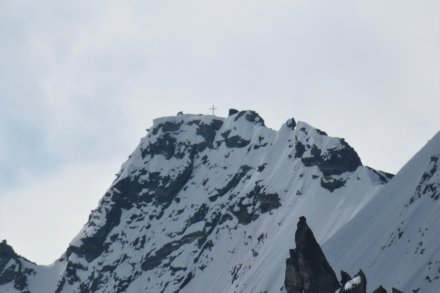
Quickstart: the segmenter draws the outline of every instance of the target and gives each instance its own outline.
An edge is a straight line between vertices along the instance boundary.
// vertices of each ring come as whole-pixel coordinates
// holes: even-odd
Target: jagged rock
[[[403,293],[405,292],[398,290],[400,289],[392,288],[392,293]]]
[[[292,118],[288,120],[287,119],[286,126],[289,128],[293,130],[294,130],[296,126],[296,122],[294,118]]]
[[[343,139],[340,140],[341,146],[339,149],[329,149],[325,155],[323,155],[321,150],[316,147],[312,147],[311,152],[311,156],[302,158],[302,161],[305,166],[317,166],[323,174],[324,176],[339,175],[345,172],[351,172],[355,170],[362,165],[361,161],[359,157],[353,148],[346,143]]]
[[[252,122],[258,125],[265,126],[264,120],[259,114],[254,111],[248,110],[244,110],[246,111],[240,111],[236,117],[235,116],[234,121],[236,121],[240,119],[242,117],[244,117],[246,121]]]
[[[233,108],[229,109],[228,117],[229,116],[233,115],[239,112],[237,109],[234,109]]]
[[[305,217],[300,217],[295,235],[296,248],[290,251],[290,256],[286,262],[286,266],[285,287],[288,293],[334,293],[340,286],[335,274],[326,259],[310,228],[308,227]]]
[[[386,289],[385,289],[381,284],[378,288],[373,291],[373,293],[387,293]]]
[[[8,245],[6,240],[2,240],[2,241],[0,244],[0,271],[2,271],[11,258],[15,257],[16,255],[14,251],[11,246]]]
[[[352,279],[350,275],[346,272],[341,270],[341,285],[343,286],[349,281]]]
[[[29,292],[27,276],[34,273],[33,269],[25,268],[23,263],[28,261],[16,254],[12,247],[7,244],[6,240],[2,240],[0,243],[0,285],[4,285],[9,283],[13,283],[13,287],[16,291],[14,292],[29,293]]]
[[[366,293],[367,280],[366,279],[365,275],[362,270],[360,270],[353,279],[352,279],[344,284],[341,288],[339,292],[342,293]]]

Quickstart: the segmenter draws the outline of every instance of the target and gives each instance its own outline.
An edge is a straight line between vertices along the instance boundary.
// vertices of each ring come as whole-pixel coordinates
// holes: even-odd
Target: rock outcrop
[[[28,276],[35,273],[34,271],[26,266],[27,260],[23,258],[16,254],[12,247],[7,244],[6,240],[3,240],[0,244],[0,286],[3,285],[10,284],[10,288],[14,288],[14,292],[29,293],[28,282]]]
[[[380,286],[373,291],[373,293],[387,293],[386,289],[381,285],[382,286]]]
[[[341,270],[341,281],[339,283],[333,270],[326,259],[324,254],[307,223],[305,217],[301,216],[297,225],[295,236],[296,249],[290,250],[290,256],[286,261],[286,269],[284,285],[287,293],[332,293],[336,292],[343,293],[367,293],[367,278],[361,269],[353,278],[346,272]],[[387,293],[386,289],[381,285],[371,293]],[[392,293],[402,293],[404,292],[392,287]]]
[[[341,285],[343,286],[353,278],[347,273],[348,272],[343,271],[341,271]]]
[[[341,288],[339,292],[342,293],[366,293],[367,280],[366,279],[365,275],[362,270],[360,270],[355,277],[344,284]]]
[[[300,217],[295,235],[296,248],[290,251],[290,256],[286,262],[286,266],[285,287],[288,293],[334,293],[340,286],[335,273],[330,266],[325,257],[311,230],[307,224],[305,217]]]

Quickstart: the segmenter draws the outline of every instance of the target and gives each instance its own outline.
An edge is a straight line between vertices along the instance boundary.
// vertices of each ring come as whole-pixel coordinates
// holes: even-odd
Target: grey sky
[[[191,113],[208,113],[212,103],[218,107],[218,115],[225,116],[229,108],[257,110],[271,128],[277,129],[290,117],[307,122],[335,136],[344,137],[358,152],[365,165],[394,173],[440,129],[440,2],[435,0],[303,1],[250,0],[196,1],[107,1],[3,0],[0,6],[0,238],[7,238],[19,253],[39,263],[49,263],[59,256],[87,219],[89,211],[95,207],[121,165],[156,117],[175,114],[180,110]]]

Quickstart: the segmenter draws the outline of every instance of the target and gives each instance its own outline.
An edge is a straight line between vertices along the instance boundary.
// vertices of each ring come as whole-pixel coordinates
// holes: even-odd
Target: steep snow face
[[[342,139],[329,137],[325,133],[302,122],[297,123],[291,118],[278,132],[265,127],[263,119],[253,111],[241,111],[224,118],[196,115],[181,115],[156,119],[153,126],[127,161],[123,165],[115,180],[89,218],[88,222],[71,243],[67,251],[50,272],[58,274],[52,281],[58,292],[200,292],[201,288],[206,292],[279,292],[283,290],[285,261],[293,244],[295,225],[299,216],[306,216],[319,243],[327,240],[366,205],[389,179],[389,175],[364,167],[355,151]],[[32,292],[48,292],[37,288],[39,271]]]
[[[437,292],[440,287],[440,152],[440,133],[436,134],[424,148],[417,153],[402,169],[353,220],[332,237],[324,246],[324,250],[330,262],[335,269],[342,269],[353,272],[360,268],[365,271],[370,288],[376,288],[381,284],[388,289],[395,287],[405,292]]]

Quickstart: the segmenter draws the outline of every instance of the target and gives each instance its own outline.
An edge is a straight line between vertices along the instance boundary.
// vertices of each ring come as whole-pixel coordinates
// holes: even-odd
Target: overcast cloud
[[[0,7],[0,238],[6,238],[19,253],[38,263],[50,263],[62,253],[111,183],[114,175],[156,117],[175,114],[182,110],[188,113],[207,113],[212,103],[219,107],[217,115],[226,116],[229,108],[257,110],[270,128],[277,129],[290,117],[307,122],[335,136],[344,137],[358,152],[365,165],[394,173],[440,129],[440,2],[436,0],[347,1],[304,0],[140,1],[108,1],[2,0]]]

